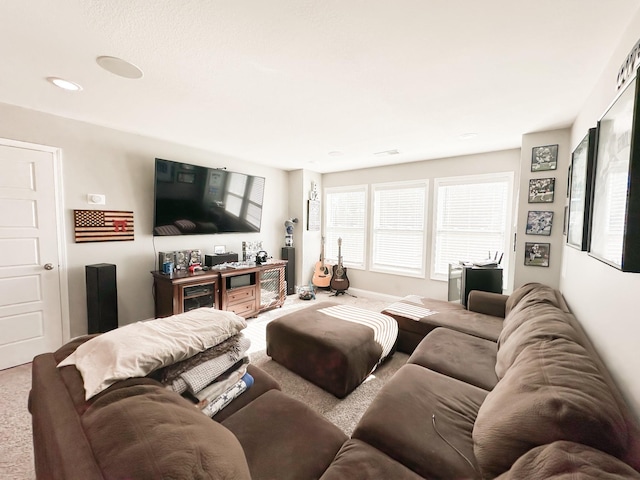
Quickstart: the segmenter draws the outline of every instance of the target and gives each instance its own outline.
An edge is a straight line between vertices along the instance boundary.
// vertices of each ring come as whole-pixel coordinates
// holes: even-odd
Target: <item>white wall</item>
[[[156,139],[144,137],[7,105],[0,104],[0,137],[62,148],[67,263],[69,286],[70,333],[74,337],[87,332],[85,282],[85,264],[114,263],[117,267],[119,325],[153,317],[152,277],[149,272],[157,268],[157,251],[200,248],[205,252],[212,252],[214,245],[226,245],[227,250],[241,253],[242,240],[262,240],[265,250],[276,253],[284,243],[284,221],[288,218],[287,199],[287,172]],[[265,196],[261,232],[253,234],[202,235],[183,237],[153,237],[151,233],[153,216],[154,161],[156,157],[215,167],[227,167],[231,170],[259,175],[266,177]],[[130,210],[134,212],[135,240],[131,242],[112,242],[77,244],[73,243],[73,209]],[[106,205],[97,207],[86,204],[86,193],[106,194]]]
[[[311,280],[315,264],[319,259],[321,240],[321,231],[311,231],[307,230],[308,220],[308,203],[313,181],[318,185],[318,192],[321,193],[322,177],[320,173],[307,170],[297,170],[288,172],[289,178],[289,200],[288,205],[290,216],[298,218],[298,222],[294,230],[294,243],[296,259],[296,286],[307,286]]]
[[[447,282],[429,279],[431,260],[432,227],[434,206],[434,196],[433,179],[440,177],[448,177],[499,172],[514,172],[514,193],[513,198],[514,206],[517,198],[515,185],[519,183],[520,157],[520,150],[518,149],[426,161],[323,175],[323,188],[351,185],[358,185],[422,179],[429,179],[428,232],[426,258],[427,278],[423,279],[359,270],[350,267],[348,275],[351,287],[400,297],[412,294],[447,300]],[[399,255],[407,255],[411,252],[398,252]],[[366,245],[367,251],[370,245]]]
[[[640,274],[623,273],[591,257],[585,252],[580,252],[565,246],[561,276],[560,287],[570,307],[585,328],[591,339],[616,379],[618,384],[640,418],[640,357],[638,350],[640,335],[640,316],[636,297],[640,292]],[[598,120],[616,96],[616,77],[621,64],[640,37],[640,11],[632,20],[628,29],[624,32],[618,47],[612,54],[610,62],[605,66],[596,86],[577,117],[571,132],[571,149],[573,150],[591,127],[595,127]]]
[[[570,140],[570,129],[549,131],[527,134],[522,136],[520,190],[518,204],[517,244],[515,255],[515,275],[514,288],[530,282],[537,282],[546,284],[554,288],[559,288],[559,281],[563,255],[564,245],[566,238],[563,234],[564,208],[567,203],[567,184],[571,153],[569,146]],[[532,151],[533,147],[559,144],[557,169],[543,172],[531,172],[531,163]],[[550,203],[528,203],[528,194],[529,180],[533,178],[548,178],[555,177],[554,201]],[[526,228],[528,211],[554,211],[553,223],[550,236],[526,235]],[[550,250],[549,267],[524,266],[525,242],[535,242],[550,243]]]

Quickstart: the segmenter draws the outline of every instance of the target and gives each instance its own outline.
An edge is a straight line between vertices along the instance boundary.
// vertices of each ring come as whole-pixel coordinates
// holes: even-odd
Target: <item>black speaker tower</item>
[[[287,288],[286,295],[296,294],[295,283],[295,247],[283,247],[281,254],[283,260],[287,260],[288,262],[285,268],[285,279],[287,283]]]
[[[88,334],[103,333],[118,327],[117,289],[116,284],[116,265],[103,263],[85,266],[86,276],[87,305],[88,323]]]

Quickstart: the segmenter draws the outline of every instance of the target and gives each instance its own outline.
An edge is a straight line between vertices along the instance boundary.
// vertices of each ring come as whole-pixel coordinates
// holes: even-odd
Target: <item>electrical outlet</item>
[[[104,205],[106,202],[106,196],[102,194],[87,194],[87,200],[88,204],[93,205]]]

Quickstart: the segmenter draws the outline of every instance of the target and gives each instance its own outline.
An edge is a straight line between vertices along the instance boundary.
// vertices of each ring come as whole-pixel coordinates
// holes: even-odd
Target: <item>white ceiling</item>
[[[320,173],[520,147],[523,133],[568,127],[590,93],[632,16],[639,10],[638,0],[174,0],[1,0],[0,5],[0,102],[6,103],[209,150],[214,153],[290,170],[304,168]],[[142,68],[145,76],[140,80],[123,79],[100,68],[94,60],[100,55],[118,56]],[[59,76],[83,85],[80,93],[65,92],[44,81],[47,76]],[[459,135],[472,132],[479,136],[464,140]],[[375,154],[398,149],[399,155]],[[612,77],[612,100],[616,81]]]

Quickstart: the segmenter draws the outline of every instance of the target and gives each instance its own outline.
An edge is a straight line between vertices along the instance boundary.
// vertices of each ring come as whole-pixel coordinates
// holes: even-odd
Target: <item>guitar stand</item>
[[[336,290],[335,292],[328,296],[336,296],[336,297],[340,295],[346,294],[354,298],[358,298],[355,295],[351,294],[345,290]]]

